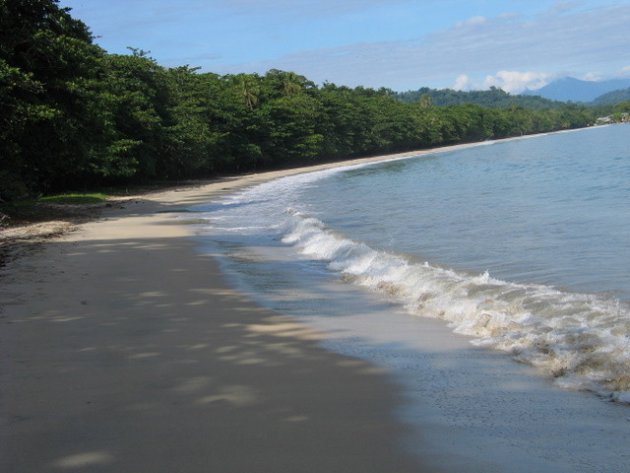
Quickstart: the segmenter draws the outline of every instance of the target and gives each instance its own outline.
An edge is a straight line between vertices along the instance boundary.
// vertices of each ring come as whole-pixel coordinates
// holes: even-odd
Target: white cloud
[[[483,88],[489,88],[493,86],[504,90],[509,93],[519,93],[527,89],[537,90],[550,82],[552,75],[547,73],[530,71],[529,72],[513,71],[504,71],[497,72],[494,76],[487,75],[483,83]]]
[[[604,77],[601,73],[597,72],[591,72],[593,71],[589,72],[588,72],[582,76],[582,80],[589,81],[599,81],[604,79]]]
[[[630,73],[630,65],[628,66],[626,66],[621,69],[621,72],[625,74],[628,73]]]
[[[457,77],[453,86],[452,87],[453,90],[470,90],[471,86],[471,82],[469,76],[465,74],[462,74]]]
[[[483,24],[487,22],[487,18],[482,16],[475,16],[462,21],[455,24],[456,28],[460,28],[468,26],[475,26]]]

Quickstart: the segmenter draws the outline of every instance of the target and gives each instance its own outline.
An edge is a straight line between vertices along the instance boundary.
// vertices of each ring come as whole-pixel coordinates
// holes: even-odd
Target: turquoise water
[[[414,158],[299,175],[261,184],[200,208],[209,222],[204,231],[206,246],[222,255],[224,266],[238,284],[270,307],[292,315],[322,315],[331,317],[354,312],[400,310],[414,317],[440,319],[478,346],[501,351],[551,377],[560,387],[589,390],[614,400],[630,403],[630,126],[619,125],[481,145]]]

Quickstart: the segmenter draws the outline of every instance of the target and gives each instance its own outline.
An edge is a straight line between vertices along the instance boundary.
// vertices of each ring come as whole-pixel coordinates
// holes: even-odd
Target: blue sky
[[[128,46],[150,51],[150,55],[164,66],[197,65],[202,71],[220,73],[257,72],[261,74],[272,68],[295,71],[318,83],[327,81],[350,86],[387,87],[397,90],[410,90],[425,86],[441,88],[482,89],[493,85],[511,92],[520,92],[524,87],[537,88],[557,77],[568,75],[590,80],[630,76],[630,0],[218,0],[61,0],[59,5],[72,8],[72,15],[88,24],[98,44],[111,53],[127,53]]]

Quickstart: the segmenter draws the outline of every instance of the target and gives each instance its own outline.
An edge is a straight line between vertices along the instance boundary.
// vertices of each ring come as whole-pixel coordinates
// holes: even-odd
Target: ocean
[[[418,412],[435,420],[433,442],[458,432],[465,441],[503,446],[494,455],[496,465],[478,463],[480,471],[532,471],[532,467],[562,471],[630,471],[626,445],[630,445],[630,158],[630,125],[616,125],[495,142],[489,141],[458,150],[438,150],[428,155],[325,170],[281,178],[236,192],[194,209],[206,222],[197,235],[203,251],[215,253],[232,283],[269,308],[304,319],[330,335],[326,348],[384,365],[406,384],[410,407],[399,414],[408,421]],[[607,433],[580,437],[566,417],[579,412],[578,419]],[[469,459],[478,451],[474,446],[461,450],[461,461],[471,472]],[[540,441],[541,424],[555,440]],[[521,417],[536,421],[527,429]],[[522,430],[514,430],[510,422],[521,422]],[[523,470],[514,460],[523,455]],[[491,414],[478,414],[483,404]],[[562,438],[573,446],[559,447]]]

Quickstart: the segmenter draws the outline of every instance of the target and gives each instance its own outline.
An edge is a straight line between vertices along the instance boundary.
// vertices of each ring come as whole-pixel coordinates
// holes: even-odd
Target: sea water
[[[328,348],[383,364],[404,377],[410,394],[428,409],[421,417],[435,419],[433,448],[458,432],[472,450],[462,458],[471,458],[479,442],[497,446],[495,466],[479,463],[479,471],[530,471],[533,466],[561,471],[630,471],[625,445],[630,443],[630,310],[630,126],[620,125],[497,142],[485,142],[465,149],[285,177],[243,190],[195,209],[209,222],[199,233],[205,249],[218,255],[231,279],[260,302],[283,313],[302,317],[331,333]],[[567,419],[578,412],[577,423],[599,429],[579,436]],[[536,420],[526,429],[523,416]],[[615,401],[613,410],[602,400]]]

